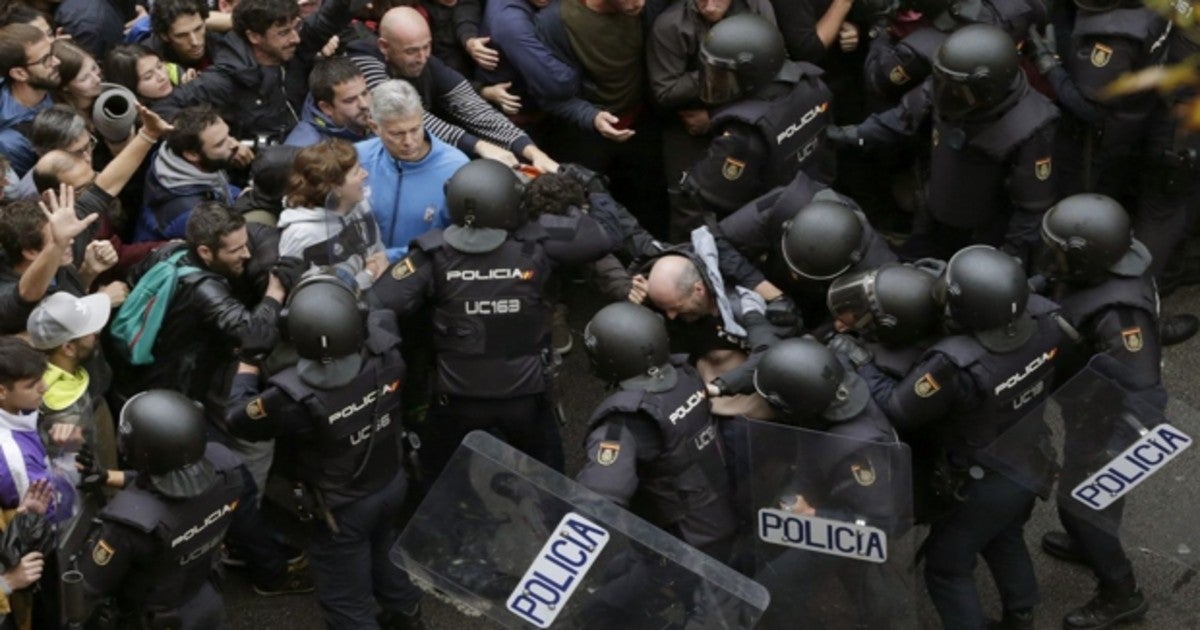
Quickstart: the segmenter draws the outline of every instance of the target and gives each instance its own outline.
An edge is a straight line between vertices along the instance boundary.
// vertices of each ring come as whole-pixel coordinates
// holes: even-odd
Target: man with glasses
[[[260,144],[279,144],[298,122],[307,92],[307,79],[316,55],[329,39],[348,25],[351,18],[349,0],[328,0],[319,11],[301,21],[299,9],[295,0],[241,0],[233,11],[233,30],[212,50],[213,67],[196,78],[187,90],[177,90],[153,107],[166,118],[173,119],[182,108],[201,103],[221,104],[223,117],[229,122],[233,136]]]
[[[4,72],[0,85],[0,153],[7,157],[17,175],[24,175],[38,158],[27,135],[35,115],[54,104],[48,92],[59,87],[61,79],[58,67],[60,62],[51,52],[52,41],[42,30],[27,24],[10,24],[0,29],[0,71]]]

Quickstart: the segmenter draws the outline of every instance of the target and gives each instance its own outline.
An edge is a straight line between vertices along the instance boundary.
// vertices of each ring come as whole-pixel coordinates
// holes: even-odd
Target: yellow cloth
[[[87,370],[81,367],[76,374],[72,374],[53,364],[49,364],[43,378],[47,385],[47,390],[43,397],[43,404],[52,411],[60,411],[75,403],[78,399],[86,393],[89,382],[89,376]]]

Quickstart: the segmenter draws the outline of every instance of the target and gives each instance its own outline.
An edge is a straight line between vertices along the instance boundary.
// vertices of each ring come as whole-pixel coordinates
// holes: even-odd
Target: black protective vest
[[[1168,53],[1167,37],[1169,21],[1149,8],[1132,9],[1118,9],[1097,13],[1080,11],[1077,15],[1072,33],[1072,53],[1064,61],[1066,69],[1086,97],[1099,100],[1107,84],[1093,85],[1088,81],[1100,76],[1091,69],[1094,55],[1103,53],[1095,49],[1106,39],[1121,38],[1139,43],[1139,57],[1132,60],[1132,69],[1137,70],[1161,64]],[[1099,155],[1115,157],[1127,156],[1132,147],[1143,144],[1148,124],[1154,115],[1162,111],[1163,100],[1155,91],[1147,91],[1141,94],[1125,96],[1107,107],[1100,139]]]
[[[242,464],[239,458],[221,444],[208,443],[204,457],[217,471],[217,483],[199,496],[181,500],[168,499],[135,484],[119,492],[99,514],[101,519],[127,525],[157,540],[160,552],[131,569],[118,597],[123,609],[170,613],[191,599],[211,576],[222,539],[233,519],[233,513],[243,492]]]
[[[269,382],[308,408],[315,431],[296,443],[297,474],[322,492],[331,509],[375,492],[393,480],[401,467],[397,458],[400,416],[401,388],[406,370],[395,336],[377,334],[371,325],[362,368],[358,376],[345,386],[330,390],[313,388],[301,380],[296,368],[292,367],[271,377]]]
[[[763,191],[788,184],[801,169],[818,181],[827,182],[832,180],[833,149],[824,140],[824,130],[832,121],[832,92],[820,78],[822,71],[811,64],[799,63],[801,73],[798,79],[784,95],[770,100],[745,99],[722,109],[712,118],[712,127],[718,130],[732,121],[739,121],[755,127],[762,135],[768,149],[759,190]]]
[[[931,215],[941,223],[958,228],[976,228],[993,223],[1012,212],[1011,202],[1004,186],[1009,174],[1009,160],[1018,147],[1043,127],[1058,117],[1058,111],[1046,97],[1026,86],[1025,93],[1014,106],[995,121],[960,127],[935,118],[931,156],[931,174],[927,187],[927,207]]]
[[[646,499],[653,514],[643,516],[663,529],[677,528],[684,540],[694,546],[706,545],[730,534],[737,527],[717,424],[709,412],[705,384],[693,368],[676,355],[671,359],[678,375],[678,383],[669,391],[660,393],[626,390],[618,391],[602,401],[589,420],[589,433],[614,413],[640,413],[654,421],[663,439],[663,453],[653,461],[638,461],[639,494]],[[620,426],[613,428],[619,436]]]
[[[1014,351],[1001,354],[987,350],[974,336],[963,334],[943,338],[933,345],[928,352],[939,352],[970,377],[980,398],[952,411],[946,427],[944,446],[951,454],[968,460],[974,452],[986,446],[1015,423],[1036,409],[1049,395],[1054,385],[1055,359],[1059,356],[1062,335],[1061,330],[1051,315],[1060,309],[1055,303],[1036,295],[1031,294],[1026,311],[1034,317],[1035,331],[1023,346]]]
[[[1145,277],[1122,277],[1111,275],[1106,281],[1095,286],[1078,289],[1070,289],[1059,296],[1062,316],[1085,336],[1092,330],[1088,323],[1093,317],[1104,311],[1114,307],[1125,306],[1146,311],[1154,320],[1158,318],[1159,305],[1157,292],[1151,281]],[[1102,352],[1104,348],[1096,347],[1096,339],[1088,339],[1092,344],[1091,351]]]
[[[415,240],[416,247],[429,254],[434,267],[434,340],[438,373],[436,389],[438,393],[472,398],[501,399],[543,393],[546,386],[543,357],[549,346],[549,316],[542,295],[552,264],[544,249],[545,230],[535,224],[527,224],[510,235],[509,239],[490,252],[475,254],[460,252],[444,242],[440,231],[428,232]]]
[[[348,222],[344,222],[341,231],[332,237],[306,247],[301,254],[305,262],[320,266],[332,266],[345,261],[355,255],[366,256],[370,246],[380,238],[376,222],[358,218]]]
[[[899,348],[888,346],[876,341],[867,341],[863,344],[872,354],[872,364],[886,374],[896,379],[903,379],[926,351],[927,347],[924,343],[913,344]]]

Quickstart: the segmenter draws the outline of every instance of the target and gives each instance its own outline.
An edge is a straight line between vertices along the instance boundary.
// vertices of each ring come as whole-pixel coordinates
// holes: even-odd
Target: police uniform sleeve
[[[873,382],[872,391],[876,396],[882,396],[882,400],[877,400],[896,428],[902,431],[915,430],[931,422],[947,417],[954,408],[974,395],[974,386],[947,357],[940,353],[935,352],[928,355],[891,388],[877,388]]]
[[[417,311],[431,295],[434,287],[434,266],[429,255],[415,246],[410,246],[409,254],[395,263],[374,283],[367,295],[367,302],[371,307],[390,310],[399,317],[409,315]]]
[[[713,212],[722,217],[732,212],[755,197],[761,190],[767,152],[765,141],[757,130],[746,124],[735,122],[726,126],[722,134],[714,138],[705,156],[688,170],[684,184],[685,191],[695,196],[704,210]]]
[[[1120,385],[1132,391],[1141,391],[1161,384],[1161,373],[1160,369],[1162,354],[1156,318],[1145,310],[1126,306],[1114,306],[1093,317],[1087,324],[1086,336],[1094,342],[1096,352],[1106,352],[1120,363],[1122,369],[1115,375]]]
[[[895,41],[889,36],[884,35],[873,40],[864,63],[864,74],[867,84],[877,96],[890,99],[902,94],[914,86],[913,77],[926,77],[930,70],[929,65],[907,45]]]
[[[78,570],[82,573],[85,592],[93,606],[97,600],[116,594],[131,568],[138,561],[154,553],[156,543],[151,537],[125,525],[102,520],[98,530],[89,537],[78,563]]]
[[[253,441],[262,441],[285,435],[297,435],[312,428],[302,420],[308,417],[307,409],[300,403],[293,400],[275,386],[269,386],[263,391],[259,384],[259,376],[255,374],[239,373],[234,378],[226,404],[225,418],[230,432],[237,437]]]
[[[720,221],[715,232],[720,238],[718,245],[723,240],[727,241],[745,256],[752,258],[756,258],[769,252],[773,244],[771,237],[776,228],[772,223],[773,209],[784,193],[784,188],[780,187],[772,190],[746,204]]]
[[[585,442],[586,460],[576,478],[579,483],[619,505],[628,506],[639,484],[637,464],[639,457],[646,458],[648,454],[645,450],[652,449],[657,435],[647,430],[646,421],[635,414],[616,413],[609,416],[590,433]]]
[[[894,471],[887,469],[891,462],[883,457],[884,448],[868,448],[861,452],[855,453],[835,464],[827,493],[828,505],[814,505],[818,517],[851,522],[862,519],[868,524],[890,531],[900,513],[896,501],[896,490],[907,485],[903,481],[891,478]]]

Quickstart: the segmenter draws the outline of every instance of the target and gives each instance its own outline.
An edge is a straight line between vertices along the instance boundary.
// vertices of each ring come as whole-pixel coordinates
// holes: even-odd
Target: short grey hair
[[[423,113],[423,106],[419,95],[411,84],[403,80],[389,80],[380,84],[371,91],[372,103],[370,107],[370,115],[377,124],[387,120],[409,117]]]
[[[88,133],[86,122],[70,105],[58,104],[39,112],[34,119],[30,131],[30,142],[36,153],[40,156],[57,149],[67,150],[83,135]]]

